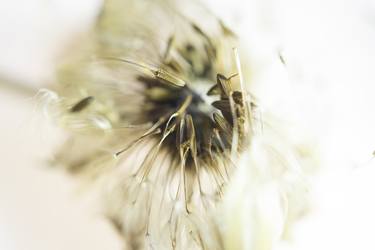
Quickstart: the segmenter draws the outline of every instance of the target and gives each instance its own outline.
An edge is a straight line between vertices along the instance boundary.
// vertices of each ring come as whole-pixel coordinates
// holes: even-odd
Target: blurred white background
[[[298,224],[291,243],[280,245],[280,249],[362,249],[375,249],[375,240],[372,234],[375,227],[375,163],[372,153],[375,149],[375,97],[375,0],[230,0],[225,1],[207,0],[208,6],[238,32],[249,49],[252,60],[262,70],[256,74],[256,93],[261,100],[263,107],[296,124],[303,130],[295,136],[309,136],[319,146],[320,170],[312,182],[313,206],[310,214]],[[56,139],[48,125],[33,112],[34,107],[31,99],[0,84],[0,250],[13,250],[120,249],[121,244],[110,226],[93,211],[88,202],[75,195],[76,185],[72,179],[58,171],[46,170],[44,157],[48,155]],[[53,81],[53,70],[64,50],[92,24],[100,6],[100,0],[1,0],[0,9],[0,83],[10,79],[36,89]],[[286,66],[280,63],[278,52],[282,53]]]

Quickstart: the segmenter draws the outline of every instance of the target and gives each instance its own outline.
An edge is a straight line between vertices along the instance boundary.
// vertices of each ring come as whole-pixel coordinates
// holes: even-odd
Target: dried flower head
[[[200,5],[189,2],[158,1],[114,0],[106,2],[97,23],[88,40],[74,50],[72,57],[59,70],[59,84],[55,87],[49,110],[61,125],[69,131],[70,137],[56,155],[56,164],[63,166],[71,172],[99,185],[103,193],[106,215],[123,238],[128,249],[229,249],[222,236],[226,230],[217,218],[217,208],[242,152],[248,149],[254,135],[254,122],[258,121],[253,114],[256,105],[246,89],[237,52],[237,39],[234,33],[221,21]]]
[[[59,84],[56,88],[59,98],[52,106],[52,112],[56,112],[60,124],[71,132],[71,137],[56,156],[56,163],[64,166],[74,174],[85,176],[102,184],[106,206],[106,215],[124,239],[130,249],[224,249],[218,228],[210,213],[221,199],[226,184],[229,180],[239,153],[248,146],[252,135],[251,106],[250,99],[243,83],[236,47],[236,37],[222,22],[197,5],[189,4],[206,16],[198,20],[197,12],[191,17],[192,10],[185,12],[181,6],[177,8],[173,3],[164,1],[107,1],[91,37],[69,62],[62,67],[59,74]],[[128,12],[115,15],[116,11],[126,9],[121,5],[127,5]]]

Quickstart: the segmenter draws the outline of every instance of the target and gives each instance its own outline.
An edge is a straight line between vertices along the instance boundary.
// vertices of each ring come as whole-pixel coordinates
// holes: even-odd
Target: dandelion
[[[222,201],[228,185],[243,154],[249,155],[251,143],[256,132],[254,124],[261,122],[255,117],[256,104],[248,91],[242,73],[237,49],[237,36],[221,21],[198,4],[184,3],[179,7],[176,3],[165,1],[107,1],[91,35],[59,71],[59,84],[54,88],[59,100],[51,104],[58,114],[58,123],[70,132],[70,138],[56,155],[56,164],[62,165],[74,174],[90,180],[101,187],[106,215],[123,239],[128,249],[235,249],[223,234],[230,232],[222,224],[226,219],[218,220],[218,206]],[[255,181],[255,175],[249,181]],[[248,249],[242,243],[241,248]]]

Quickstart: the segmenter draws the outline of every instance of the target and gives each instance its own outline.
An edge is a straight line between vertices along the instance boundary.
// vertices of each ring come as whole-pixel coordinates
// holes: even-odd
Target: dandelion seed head
[[[130,249],[241,249],[228,247],[236,237],[227,242],[222,233],[229,232],[217,217],[218,207],[222,202],[236,168],[241,165],[247,178],[237,185],[250,185],[249,194],[241,193],[243,198],[264,190],[266,201],[259,199],[253,204],[250,200],[239,201],[236,205],[251,209],[263,219],[271,212],[262,209],[279,197],[274,188],[283,182],[268,184],[271,179],[282,179],[289,168],[289,164],[296,165],[286,151],[279,154],[279,148],[260,147],[253,141],[260,119],[256,115],[256,101],[248,91],[249,85],[243,74],[238,51],[234,49],[238,44],[237,36],[216,17],[192,3],[177,6],[173,1],[155,1],[114,0],[106,2],[88,41],[84,42],[80,51],[76,51],[69,62],[61,66],[55,96],[47,96],[55,105],[58,123],[70,132],[70,138],[56,156],[56,161],[74,174],[101,186],[105,214]],[[247,162],[242,159],[241,154],[249,154],[252,158]],[[268,232],[268,224],[260,220],[260,224]],[[263,184],[270,188],[258,189],[257,184]],[[234,215],[235,223],[244,224]],[[123,15],[124,8],[133,10]],[[283,205],[276,202],[276,210]],[[238,207],[241,216],[245,212]],[[204,12],[205,20],[199,17]],[[247,164],[255,165],[246,169]],[[284,182],[294,182],[291,178]]]

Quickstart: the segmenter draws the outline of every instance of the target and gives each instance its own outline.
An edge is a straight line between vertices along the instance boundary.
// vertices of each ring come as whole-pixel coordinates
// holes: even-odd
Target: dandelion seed
[[[84,109],[94,100],[94,97],[90,96],[89,96],[85,98],[76,103],[71,109],[70,111],[73,113],[82,111]]]

